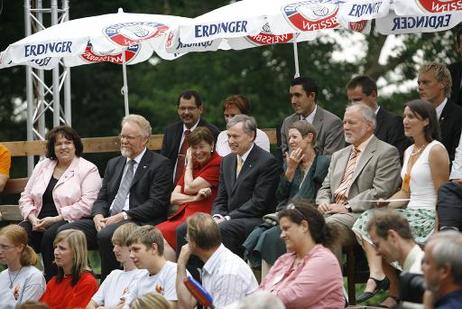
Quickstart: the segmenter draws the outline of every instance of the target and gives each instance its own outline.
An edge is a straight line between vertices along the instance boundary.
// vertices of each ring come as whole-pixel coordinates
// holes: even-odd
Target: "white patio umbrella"
[[[311,40],[324,30],[343,29],[366,33],[370,32],[372,20],[375,20],[377,32],[384,34],[416,33],[448,30],[462,21],[462,5],[459,0],[271,0],[244,0],[227,5],[195,18],[173,30],[167,45],[167,51],[174,52],[203,51],[221,49],[238,49],[247,48],[252,46],[249,38],[261,36],[271,43],[271,37],[286,36],[293,36],[285,42],[294,42],[294,52],[296,77],[299,71],[298,67],[297,42]]]
[[[219,49],[242,49],[265,45],[283,43],[293,43],[294,50],[295,76],[299,76],[299,71],[297,43],[315,39],[320,30],[336,29],[344,27],[354,31],[363,32],[368,32],[371,24],[366,21],[346,21],[343,27],[337,20],[340,5],[338,1],[320,0],[301,1],[297,2],[285,0],[242,0],[219,8],[198,17],[191,19],[189,23],[180,25],[178,28],[171,30],[167,44],[167,51],[172,52],[211,51]],[[387,7],[383,6],[379,11],[383,15]],[[357,0],[363,3],[369,3],[373,0]]]
[[[9,45],[7,49],[0,53],[0,69],[16,65],[28,65],[40,69],[51,69],[57,67],[62,60],[64,65],[69,67],[86,64],[102,62],[109,62],[123,65],[123,88],[125,111],[128,115],[128,92],[126,66],[144,61],[150,58],[154,52],[163,59],[171,60],[183,55],[168,53],[165,49],[165,36],[168,30],[188,21],[188,18],[164,15],[124,13],[121,8],[117,13],[83,18],[72,20],[50,27]]]

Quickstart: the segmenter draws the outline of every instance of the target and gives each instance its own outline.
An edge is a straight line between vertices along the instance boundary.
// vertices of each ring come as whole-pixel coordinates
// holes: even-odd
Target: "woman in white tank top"
[[[395,209],[407,219],[411,227],[415,241],[419,243],[424,243],[437,227],[436,206],[438,189],[444,183],[448,181],[449,175],[449,158],[446,149],[439,141],[439,126],[436,115],[435,108],[428,102],[421,100],[414,100],[405,104],[403,122],[405,135],[413,140],[413,144],[406,149],[401,173],[402,183],[401,189],[389,199],[400,200],[389,203],[387,207]],[[367,225],[369,218],[376,210],[368,210],[360,216],[353,226],[353,230],[364,250],[368,259],[371,277],[366,286],[365,292],[358,299],[363,301],[371,297],[381,288],[386,289],[388,285],[388,281],[382,268],[382,258],[378,256],[367,231]],[[395,278],[390,278],[393,288]],[[396,295],[397,291],[390,291]],[[379,206],[387,205],[383,203]]]

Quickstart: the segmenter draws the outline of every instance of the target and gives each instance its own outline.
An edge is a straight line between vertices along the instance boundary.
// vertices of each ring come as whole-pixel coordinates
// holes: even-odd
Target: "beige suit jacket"
[[[360,157],[353,175],[352,182],[349,192],[348,199],[348,203],[354,213],[359,213],[363,211],[374,207],[376,203],[364,202],[364,200],[374,200],[380,198],[387,198],[397,191],[400,181],[400,162],[398,150],[394,147],[380,140],[373,136]],[[349,158],[352,146],[351,145],[336,152],[332,155],[328,173],[317,195],[316,200],[317,204],[334,202],[334,193],[340,184]]]

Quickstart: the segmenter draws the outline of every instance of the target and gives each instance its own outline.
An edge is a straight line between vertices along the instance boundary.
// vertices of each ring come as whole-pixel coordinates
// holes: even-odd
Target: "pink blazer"
[[[71,222],[90,215],[92,206],[101,187],[101,179],[97,167],[92,163],[80,157],[75,157],[70,165],[58,181],[52,192],[53,199],[58,212],[66,221]],[[42,207],[42,196],[48,185],[57,162],[56,160],[45,159],[37,164],[23,192],[19,201],[19,206],[21,213],[25,220],[32,213],[38,216]]]

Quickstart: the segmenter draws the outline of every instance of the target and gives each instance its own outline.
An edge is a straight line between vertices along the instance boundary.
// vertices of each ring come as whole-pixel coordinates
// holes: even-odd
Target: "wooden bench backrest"
[[[119,138],[116,136],[111,136],[109,137],[104,137],[82,138],[82,142],[84,146],[84,153],[94,153],[117,152],[119,151]],[[12,157],[21,157],[31,155],[37,156],[45,154],[46,141],[17,141],[15,142],[1,142],[11,151]],[[148,145],[149,150],[161,150],[163,135],[161,134],[151,135]],[[271,144],[277,144],[276,129],[272,128],[268,129],[263,129],[268,136]]]

